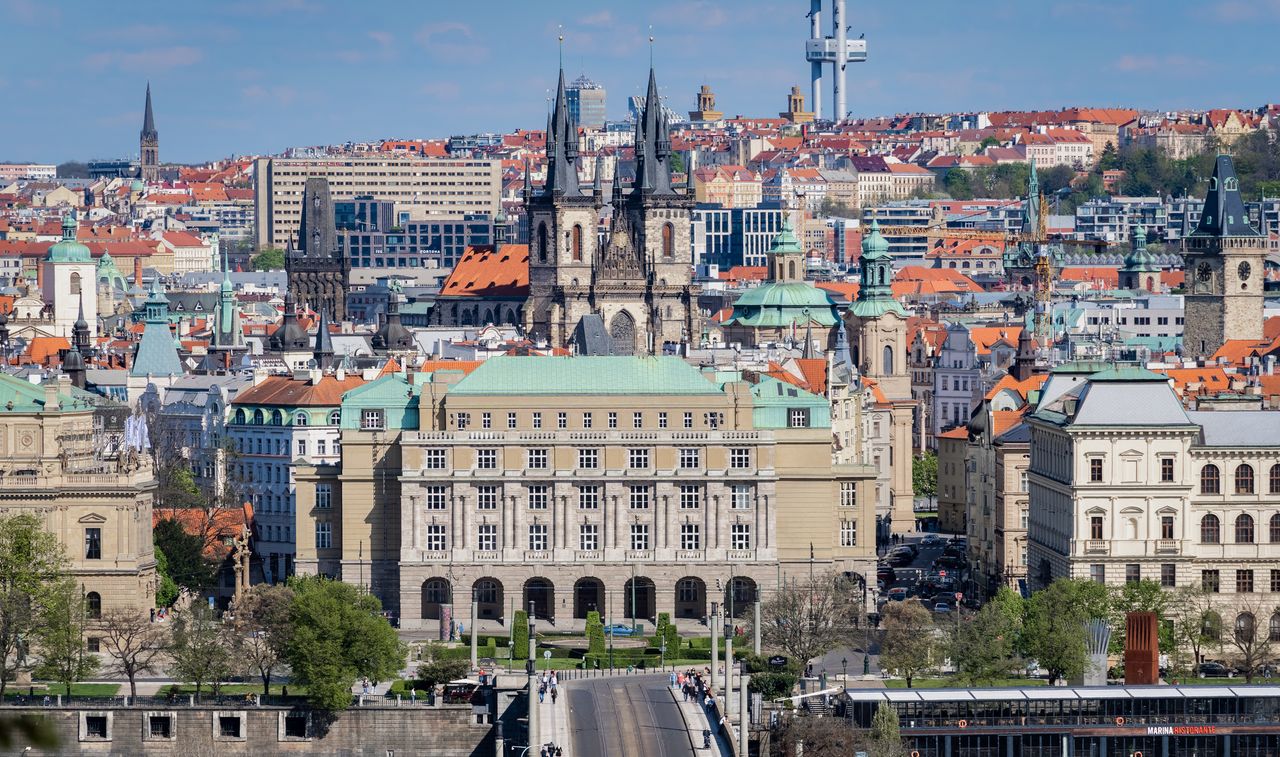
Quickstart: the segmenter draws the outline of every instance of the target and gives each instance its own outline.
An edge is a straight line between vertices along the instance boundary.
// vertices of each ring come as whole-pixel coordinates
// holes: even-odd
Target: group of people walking
[[[671,684],[673,688],[680,688],[685,702],[692,701],[700,703],[709,708],[715,700],[715,695],[707,681],[712,671],[707,667],[702,672],[692,668],[682,673],[672,673]]]
[[[558,698],[558,681],[556,672],[552,671],[548,672],[544,671],[538,688],[538,700],[541,705],[549,691],[553,706]]]

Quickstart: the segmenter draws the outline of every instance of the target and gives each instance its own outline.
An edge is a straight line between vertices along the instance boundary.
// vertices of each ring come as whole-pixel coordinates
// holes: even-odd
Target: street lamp
[[[848,663],[847,658],[842,657],[841,664],[842,662],[842,677],[843,685],[847,688],[847,665]]]
[[[514,640],[509,638],[508,645],[509,650],[508,663],[508,673],[512,673],[512,660],[514,653]]]
[[[666,642],[664,637],[660,644],[660,669],[665,667],[665,660]]]

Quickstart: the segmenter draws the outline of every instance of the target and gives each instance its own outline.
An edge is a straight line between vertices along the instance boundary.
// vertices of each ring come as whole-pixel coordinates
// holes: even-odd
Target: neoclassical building
[[[1239,399],[1203,403],[1198,411],[1185,411],[1166,377],[1143,369],[1122,367],[1086,375],[1070,370],[1050,375],[1037,410],[1028,417],[1031,434],[1029,479],[1028,570],[1032,585],[1042,585],[1057,577],[1089,578],[1112,585],[1147,578],[1168,587],[1200,584],[1229,604],[1231,595],[1280,594],[1280,413],[1261,410],[1257,400]]]
[[[404,377],[390,375],[348,394],[343,402],[342,463],[298,472],[298,571],[329,574],[367,586],[398,614],[402,628],[444,629],[449,619],[466,623],[474,597],[480,619],[506,623],[515,608],[529,609],[556,627],[571,627],[595,609],[608,619],[704,618],[713,602],[730,603],[741,616],[762,592],[776,591],[778,579],[832,569],[866,575],[874,562],[874,470],[831,464],[829,406],[826,400],[769,377],[748,384],[738,373],[705,373],[676,358],[598,357],[556,358],[499,357],[469,370],[417,374],[412,388]]]

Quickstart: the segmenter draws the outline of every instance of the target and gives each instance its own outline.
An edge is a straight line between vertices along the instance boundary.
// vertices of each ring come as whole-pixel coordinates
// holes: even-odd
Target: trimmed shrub
[[[790,695],[797,680],[794,674],[787,672],[762,672],[751,674],[747,690],[754,693],[761,693],[764,699],[774,699]]]
[[[513,659],[527,659],[529,638],[528,631],[528,617],[526,611],[522,610],[516,610],[513,617],[512,636],[514,643],[512,655]]]
[[[588,613],[586,625],[586,633],[588,644],[588,652],[596,654],[605,652],[606,646],[606,640],[603,623],[601,621],[600,614],[594,610]]]

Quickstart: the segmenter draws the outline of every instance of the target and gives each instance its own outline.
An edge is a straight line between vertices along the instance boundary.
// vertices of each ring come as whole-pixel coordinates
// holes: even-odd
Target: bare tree
[[[1247,683],[1252,683],[1254,678],[1271,659],[1274,645],[1269,625],[1270,618],[1277,608],[1265,603],[1254,595],[1240,594],[1241,598],[1229,608],[1234,614],[1230,629],[1224,629],[1222,636],[1224,646],[1232,652],[1232,662],[1245,677]]]
[[[1186,653],[1190,651],[1190,660],[1187,669],[1193,672],[1202,660],[1204,651],[1219,646],[1221,618],[1213,609],[1212,595],[1199,585],[1179,588],[1174,600],[1169,603],[1172,613],[1172,633],[1175,645],[1175,659],[1185,658]]]
[[[933,667],[940,642],[937,636],[932,613],[917,602],[907,601],[893,601],[883,607],[881,627],[883,634],[881,645],[880,662],[882,667],[903,677],[909,689],[916,676]]]
[[[163,628],[139,612],[126,609],[117,609],[106,612],[100,622],[101,636],[101,647],[112,661],[107,667],[107,671],[123,675],[129,680],[131,697],[137,697],[136,678],[142,674],[155,672],[166,647],[167,634]]]
[[[290,611],[293,600],[293,591],[283,585],[260,584],[252,587],[236,604],[234,626],[239,635],[238,652],[242,663],[262,680],[264,697],[269,695],[272,671],[281,663],[291,632]]]
[[[773,598],[764,602],[761,609],[762,638],[767,645],[783,652],[803,664],[833,648],[847,637],[851,629],[857,625],[862,607],[857,598],[858,593],[844,577],[834,572],[826,572],[801,581],[792,580],[780,588]]]

